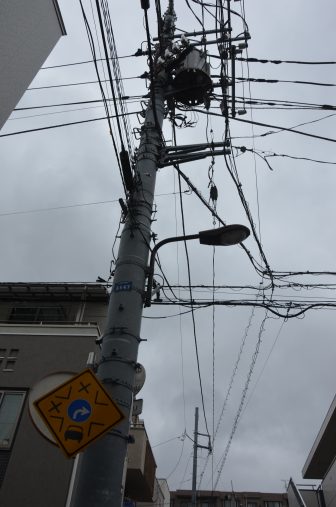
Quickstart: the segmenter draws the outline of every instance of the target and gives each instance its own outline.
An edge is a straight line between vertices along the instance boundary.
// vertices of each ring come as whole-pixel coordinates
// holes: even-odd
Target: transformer
[[[186,105],[195,105],[204,103],[207,94],[212,88],[212,83],[210,75],[210,66],[206,61],[206,57],[204,53],[194,48],[186,55],[186,56],[181,63],[176,69],[176,73],[174,81],[174,96],[176,100]]]

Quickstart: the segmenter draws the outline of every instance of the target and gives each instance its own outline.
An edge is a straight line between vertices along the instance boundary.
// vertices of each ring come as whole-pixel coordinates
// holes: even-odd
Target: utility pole
[[[81,457],[71,507],[121,507],[123,500],[123,481],[133,399],[133,390],[139,343],[141,342],[140,332],[151,230],[152,209],[159,155],[162,144],[161,128],[163,123],[165,94],[168,77],[164,68],[158,72],[154,69],[151,90],[151,99],[147,109],[137,156],[134,184],[134,189],[129,196],[126,221],[121,236],[113,283],[108,310],[106,329],[102,341],[101,357],[98,366],[97,375],[111,396],[123,411],[125,418],[116,428],[88,447]],[[173,0],[169,0],[169,5],[164,17],[162,31],[162,50],[168,47],[173,38],[175,17]],[[149,2],[141,1],[142,8],[148,8]]]
[[[198,448],[207,449],[211,454],[212,448],[210,438],[208,434],[199,433],[198,430],[199,413],[199,409],[197,406],[195,409],[194,439],[193,452],[193,463],[192,486],[192,507],[197,507],[197,491],[196,487],[197,477],[197,468],[198,452]],[[209,441],[207,446],[202,445],[198,444],[198,436],[201,435],[209,438]]]
[[[197,406],[195,409],[195,417],[194,436],[193,457],[193,465],[192,486],[192,507],[196,507],[197,502],[196,493],[197,470],[197,462],[198,440],[198,430],[199,410]]]

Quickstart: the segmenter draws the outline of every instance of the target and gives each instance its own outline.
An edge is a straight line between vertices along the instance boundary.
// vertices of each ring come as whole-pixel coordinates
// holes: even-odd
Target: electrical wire
[[[191,286],[191,275],[189,257],[188,249],[187,244],[185,239],[184,243],[186,256],[187,266],[187,272],[190,291],[189,290],[191,305],[191,310],[193,333],[195,350],[200,390],[203,413],[207,434],[210,435],[209,432],[205,406],[203,387],[201,375],[199,354],[197,337],[196,330],[195,313],[194,315],[193,300]],[[178,180],[180,195],[180,205],[181,211],[182,227],[183,235],[186,236],[184,213],[183,206],[181,181],[180,174]]]
[[[253,158],[254,164],[254,171],[255,179],[256,197],[257,204],[258,222],[258,229],[260,241],[262,241],[261,232],[260,206],[259,191],[258,177],[257,166],[256,156],[255,153]],[[253,145],[253,149],[255,149],[254,139],[255,133],[254,126],[253,124],[251,125]],[[251,84],[250,82],[248,83],[249,99],[252,100]],[[250,117],[251,121],[254,121],[253,112],[253,108],[251,108],[250,113]],[[250,70],[249,63],[247,63],[247,70],[248,78],[250,78]],[[246,48],[247,57],[248,55],[248,49]]]
[[[116,87],[116,95],[119,99],[118,103],[120,110],[122,120],[129,154],[132,154],[134,150],[133,138],[131,134],[131,129],[128,118],[127,104],[121,99],[125,94],[123,86],[123,79],[121,74],[119,62],[114,35],[113,27],[110,14],[109,6],[107,0],[100,0],[107,39],[111,59],[106,58],[107,66],[109,68],[111,60]],[[98,10],[99,0],[96,0],[97,8]]]
[[[4,134],[0,134],[0,137],[9,137],[14,135],[25,134],[34,132],[38,132],[52,129],[57,128],[76,125],[89,123],[97,121],[104,120],[108,119],[109,117],[106,116],[84,120],[65,123],[52,125],[30,129],[23,130],[19,131],[16,131]],[[139,111],[135,112],[133,112],[127,113],[130,115],[139,113]],[[114,116],[110,117],[112,118],[116,117]]]
[[[233,146],[235,149],[239,150],[243,153],[246,152],[250,152],[254,153],[262,158],[267,164],[271,170],[273,170],[266,159],[271,158],[288,158],[292,160],[302,160],[311,162],[319,164],[330,165],[336,165],[336,162],[322,160],[305,157],[293,156],[293,155],[271,152],[272,151],[257,150],[254,148],[247,148],[244,146],[236,147],[238,146]]]
[[[336,142],[336,139],[324,137],[325,136],[320,136],[296,130],[295,128],[278,126],[256,121],[246,120],[236,117],[231,119],[235,121],[242,122],[242,123],[251,124],[264,127],[278,129],[279,132],[288,132],[305,136],[310,138],[317,139],[330,142]],[[194,109],[192,110],[198,112],[196,113],[208,114],[219,117],[223,117],[223,114],[215,113],[211,111],[204,111],[200,109]],[[311,123],[313,122],[308,122]]]
[[[224,400],[222,408],[217,422],[215,431],[213,437],[213,441],[215,441],[226,409],[228,402],[239,367],[240,362],[245,346],[248,335],[251,328],[253,319],[255,315],[255,307],[253,307],[244,333],[241,342],[240,347],[237,358],[234,365],[229,384]],[[201,473],[199,482],[198,489],[200,489],[203,478],[208,465],[209,454],[205,462]]]
[[[100,7],[99,0],[95,0],[96,4],[96,9],[97,11],[100,30],[101,39],[102,39],[105,57],[109,79],[112,95],[114,106],[117,124],[119,135],[119,139],[121,143],[122,150],[124,150],[124,145],[123,136],[121,128],[120,119],[119,108],[116,99],[116,95],[112,75],[109,56],[108,54],[107,45],[103,24],[102,15]],[[119,160],[119,154],[115,154],[118,156]]]
[[[100,78],[96,57],[95,46],[90,26],[83,6],[82,0],[79,0],[80,5],[83,18],[91,51],[92,56],[94,61],[94,65],[102,97],[105,107],[106,113],[106,117],[108,121],[112,142],[118,166],[121,179],[124,189],[126,195],[126,186],[122,169],[119,155],[117,147],[115,138],[114,138],[112,126],[109,113],[109,110],[102,84]],[[116,109],[116,118],[118,122],[118,112]]]
[[[308,61],[286,60],[271,60],[267,59],[249,58],[237,57],[237,60],[244,61],[242,62],[257,63],[267,63],[276,64],[276,65],[284,63],[289,64],[310,65],[335,65],[336,61]]]
[[[268,318],[268,313],[267,310],[263,319],[259,330],[258,337],[254,352],[252,358],[244,388],[243,389],[239,405],[234,421],[228,441],[223,455],[219,462],[219,467],[215,484],[215,489],[216,489],[222,473],[224,465],[225,465],[232,441],[237,430],[241,414],[252,376],[258,356],[260,351],[260,347],[262,342],[262,336],[264,332],[265,328],[265,324]]]
[[[77,82],[65,83],[54,85],[36,86],[27,88],[26,92],[27,91],[32,91],[48,89],[52,89],[68,87],[80,86],[87,85],[103,83],[111,82],[109,80],[105,79],[100,79],[99,81],[97,80],[85,81]],[[130,76],[122,79],[126,80],[141,79],[143,79],[147,76],[141,75],[143,76]],[[113,81],[117,81],[117,78],[114,78]],[[113,99],[109,99],[107,100],[111,100]],[[101,60],[96,60],[99,61]]]
[[[39,69],[42,70],[47,70],[72,66],[94,63],[94,61],[98,62],[99,61],[104,61],[105,63],[105,59],[98,59],[94,60],[92,59],[90,60],[81,61],[77,62],[73,62],[64,64],[60,64],[49,66],[44,66]],[[122,59],[140,56],[145,56],[139,51],[134,54],[121,56],[116,57],[119,59]]]
[[[291,300],[286,301],[266,300],[260,302],[256,302],[249,300],[215,300],[217,301],[197,300],[193,299],[193,307],[205,308],[214,305],[233,307],[252,307],[254,306],[266,309],[270,312],[278,317],[288,319],[301,317],[310,310],[325,309],[336,309],[336,302],[322,301],[323,300],[313,303],[298,302]],[[191,302],[185,303],[164,301],[160,302],[154,301],[153,304],[158,305],[180,305],[188,307]],[[286,310],[282,314],[279,309]]]
[[[246,410],[246,409],[250,402],[256,389],[263,374],[270,358],[274,350],[279,338],[281,334],[285,323],[288,322],[284,318],[279,329],[278,333],[277,333],[269,353],[268,354],[255,383],[245,404],[240,416],[240,420],[241,420]]]
[[[318,86],[327,87],[335,87],[336,85],[332,83],[316,82],[311,81],[291,80],[267,79],[263,78],[253,78],[249,77],[247,78],[241,77],[237,77],[235,78],[241,82],[253,82],[257,83],[274,84],[280,84],[284,83],[289,84],[294,84]]]
[[[236,186],[238,194],[242,204],[251,227],[252,233],[257,244],[260,255],[272,284],[273,284],[273,275],[270,266],[263,249],[261,241],[257,234],[254,223],[253,218],[243,191],[241,182],[239,178],[237,169],[235,163],[235,157],[228,158],[226,154],[224,154],[224,160],[229,173],[232,179]],[[232,162],[232,167],[230,167],[229,160],[233,161]],[[230,142],[231,145],[231,139]]]

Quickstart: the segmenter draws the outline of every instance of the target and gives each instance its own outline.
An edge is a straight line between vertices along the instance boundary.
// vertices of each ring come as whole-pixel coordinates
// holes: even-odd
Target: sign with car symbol
[[[40,415],[56,439],[60,447],[68,457],[72,457],[121,421],[124,417],[123,413],[109,395],[101,383],[89,368],[51,391],[34,402],[34,404]]]

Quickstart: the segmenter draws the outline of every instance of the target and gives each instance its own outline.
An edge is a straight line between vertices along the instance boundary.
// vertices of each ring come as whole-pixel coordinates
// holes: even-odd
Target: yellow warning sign
[[[71,457],[83,449],[118,423],[125,417],[91,370],[87,369],[34,402],[39,413],[46,424],[67,456]]]

